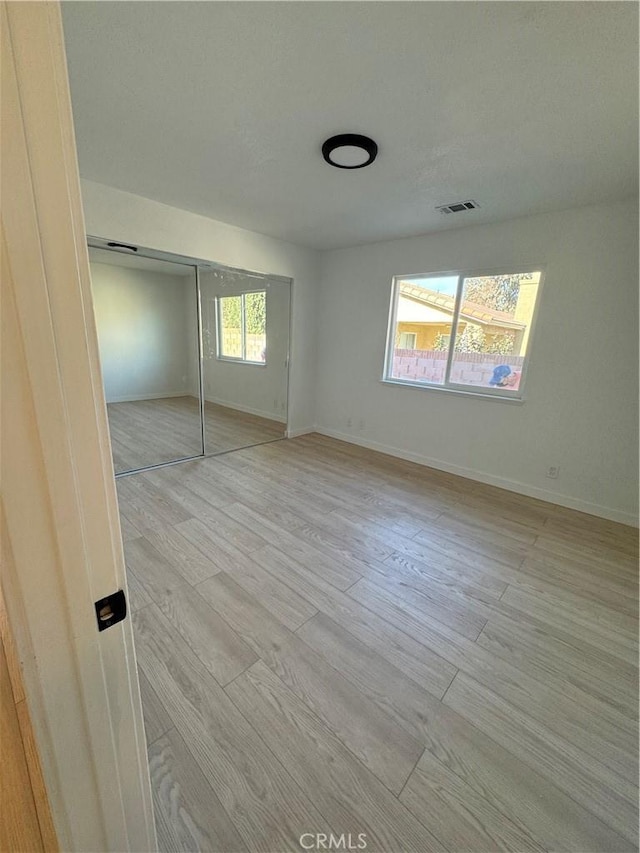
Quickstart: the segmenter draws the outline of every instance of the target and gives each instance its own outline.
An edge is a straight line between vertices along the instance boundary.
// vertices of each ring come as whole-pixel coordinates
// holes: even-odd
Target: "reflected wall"
[[[196,267],[189,265],[90,248],[89,253],[95,314],[115,473],[120,473],[201,455],[203,446],[200,405],[199,342]]]

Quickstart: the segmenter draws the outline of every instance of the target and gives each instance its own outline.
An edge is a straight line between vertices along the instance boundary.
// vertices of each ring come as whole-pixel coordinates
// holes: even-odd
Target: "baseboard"
[[[319,432],[314,425],[302,428],[287,430],[287,435],[285,436],[289,439],[295,438],[303,435],[310,434],[315,432]]]
[[[433,458],[367,439],[316,425],[314,432],[422,465],[516,493],[634,527],[638,527],[638,518],[631,513],[606,507],[572,497],[504,478],[494,476],[478,470],[450,464]]]
[[[182,390],[181,391],[171,392],[162,392],[147,394],[129,395],[114,397],[106,401],[108,404],[113,403],[139,401],[155,399],[173,398],[180,397],[194,396],[190,390]]]
[[[218,398],[206,397],[204,401],[227,408],[256,416],[279,423],[286,424],[286,419],[271,412],[266,412],[262,410],[224,400]]]

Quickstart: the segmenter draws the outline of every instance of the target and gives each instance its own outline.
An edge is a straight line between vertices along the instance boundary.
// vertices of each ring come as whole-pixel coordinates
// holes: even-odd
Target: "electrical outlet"
[[[347,417],[346,424],[347,428],[352,428],[353,422],[351,417],[349,417],[348,419]]]
[[[558,466],[550,466],[547,470],[546,477],[553,479],[557,479],[559,475],[560,467]]]
[[[357,427],[359,432],[363,432],[365,428],[365,419],[361,417],[358,421],[358,425]]]

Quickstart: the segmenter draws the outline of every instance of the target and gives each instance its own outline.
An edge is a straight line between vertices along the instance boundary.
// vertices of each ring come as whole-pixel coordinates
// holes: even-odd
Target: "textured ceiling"
[[[63,12],[81,175],[86,178],[295,243],[321,248],[352,245],[624,197],[637,193],[638,69],[638,5],[624,2],[503,3],[421,2],[63,2]],[[321,159],[320,145],[329,135],[350,131],[368,134],[380,144],[378,160],[366,170],[334,170]],[[481,210],[446,216],[434,211],[435,205],[471,198],[479,202]]]

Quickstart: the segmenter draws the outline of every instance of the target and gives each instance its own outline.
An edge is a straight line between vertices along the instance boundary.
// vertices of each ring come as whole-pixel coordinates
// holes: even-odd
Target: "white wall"
[[[316,424],[320,430],[514,490],[630,523],[637,517],[637,321],[638,313],[637,202],[596,206],[323,253],[321,275],[318,253],[85,180],[82,185],[88,233],[252,270],[293,277],[290,397],[290,429],[301,433]],[[487,269],[534,264],[547,268],[523,406],[432,391],[389,386],[380,383],[392,275],[459,269]],[[552,481],[544,476],[549,465],[560,465],[560,478]]]
[[[287,384],[287,361],[289,337],[289,298],[290,284],[282,282],[261,280],[254,277],[217,275],[201,271],[201,286],[203,306],[204,378],[205,399],[209,401],[278,421],[286,423]],[[267,359],[265,364],[234,363],[217,358],[216,335],[215,300],[218,295],[229,296],[259,289],[266,289],[266,319]]]
[[[637,435],[638,307],[637,200],[619,204],[589,207],[425,236],[327,252],[322,255],[320,297],[318,311],[317,425],[321,431],[541,498],[630,523],[637,517],[638,439]],[[389,386],[381,382],[392,276],[460,269],[516,268],[526,265],[541,265],[547,270],[531,352],[524,404],[517,405],[435,391]],[[561,466],[558,480],[547,479],[545,472],[550,465]]]
[[[195,277],[175,276],[153,271],[135,269],[91,261],[92,290],[105,392],[107,403],[191,394],[197,394],[197,380],[194,384],[193,365],[197,365],[197,331],[195,299]]]
[[[315,321],[315,303],[318,279],[318,253],[272,238],[89,181],[82,181],[83,203],[88,234],[221,263],[228,266],[292,278],[292,320],[289,416],[289,430],[295,433],[307,431],[314,423]]]

